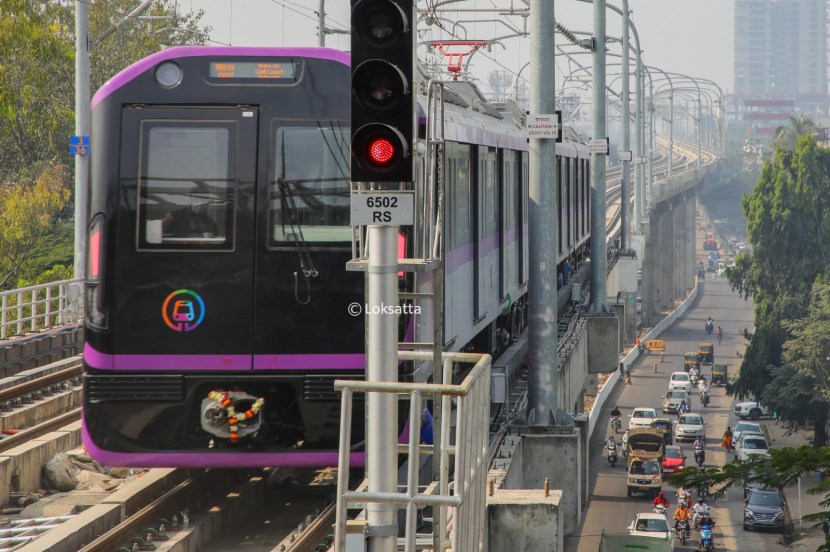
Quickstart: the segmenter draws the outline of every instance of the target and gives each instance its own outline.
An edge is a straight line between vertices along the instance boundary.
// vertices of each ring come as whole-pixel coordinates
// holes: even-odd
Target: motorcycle
[[[711,334],[712,333],[714,328],[713,323],[714,322],[707,321],[705,324],[705,330],[707,334]]]
[[[611,424],[615,432],[615,434],[620,432],[621,426],[621,421],[619,416],[613,416],[611,419]]]
[[[694,452],[695,460],[698,466],[698,467],[702,467],[705,461],[705,450],[702,448],[698,449],[695,449]]]
[[[616,445],[607,445],[607,459],[612,468],[617,462],[618,458],[617,453],[617,449]]]
[[[686,540],[690,535],[690,526],[688,520],[678,520],[676,527],[677,535],[680,540],[682,545],[685,545]]]
[[[683,505],[687,508],[689,507],[690,499],[688,493],[684,493],[678,496],[678,506]]]
[[[700,548],[708,552],[714,550],[713,535],[712,526],[707,524],[702,524],[700,530]]]
[[[663,504],[657,504],[653,509],[653,513],[657,514],[666,515],[666,506]]]
[[[705,407],[707,407],[710,401],[709,393],[705,391],[703,391],[700,396],[701,404]]]

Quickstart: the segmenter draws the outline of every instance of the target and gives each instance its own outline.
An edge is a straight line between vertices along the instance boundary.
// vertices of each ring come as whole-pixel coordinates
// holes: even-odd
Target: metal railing
[[[453,363],[475,364],[460,385],[352,381],[336,380],[333,387],[342,392],[341,419],[335,535],[335,552],[346,552],[346,517],[349,504],[390,504],[406,510],[406,523],[403,546],[406,552],[432,547],[432,538],[417,541],[417,509],[430,506],[434,509],[434,534],[438,536],[441,551],[472,552],[483,550],[484,515],[487,466],[491,356],[484,354],[462,353],[442,353],[444,381],[451,381]],[[407,482],[405,492],[387,493],[348,490],[349,461],[353,396],[354,392],[395,394],[410,400],[409,443],[399,446],[398,454],[407,454]],[[439,480],[425,489],[418,486],[419,456],[432,456],[433,445],[419,445],[422,396],[440,397],[440,415]],[[400,351],[399,360],[432,361],[432,352]],[[454,459],[453,469],[449,470],[451,455]]]
[[[56,327],[80,322],[83,318],[83,303],[81,295],[82,279],[68,279],[59,281],[0,292],[0,340],[33,332],[51,329]]]

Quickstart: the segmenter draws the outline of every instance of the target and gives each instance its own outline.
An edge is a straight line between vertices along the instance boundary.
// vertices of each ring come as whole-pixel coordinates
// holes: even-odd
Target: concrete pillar
[[[696,272],[696,250],[698,242],[696,231],[696,193],[692,191],[686,201],[687,215],[686,219],[687,229],[687,266],[689,271],[686,281],[686,285],[690,288],[695,287],[695,281],[697,277]]]
[[[686,215],[685,196],[673,201],[672,217],[673,229],[673,246],[672,250],[674,258],[674,264],[672,272],[673,292],[673,299],[685,298],[687,263],[686,261],[687,257],[686,250],[687,246],[686,223]]]
[[[673,249],[674,245],[673,234],[673,220],[671,207],[668,202],[664,202],[666,205],[661,211],[658,221],[658,248],[659,270],[659,291],[658,306],[659,312],[670,310],[673,305],[674,286],[673,283],[673,266],[674,258]]]
[[[543,488],[522,490],[499,490],[487,498],[487,552],[514,552],[518,550],[537,551],[564,551],[562,504],[563,500],[562,491],[551,491],[546,497]]]
[[[659,213],[656,209],[651,211],[643,226],[643,230],[646,237],[644,250],[645,250],[642,268],[643,323],[647,326],[653,326],[659,319],[658,296],[659,250],[658,227]]]

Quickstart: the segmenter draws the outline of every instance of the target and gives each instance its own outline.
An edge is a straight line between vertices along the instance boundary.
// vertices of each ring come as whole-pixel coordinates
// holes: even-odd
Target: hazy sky
[[[633,23],[638,29],[646,63],[666,70],[715,80],[725,91],[733,91],[733,0],[629,0]],[[318,44],[316,11],[321,0],[178,0],[182,9],[205,10],[204,24],[212,27],[211,39],[235,45],[314,46]],[[528,38],[510,38],[503,42],[504,48],[494,44],[490,52],[476,53],[471,65],[471,72],[486,85],[488,73],[495,69],[518,72],[529,59]],[[508,27],[492,20],[500,17],[520,30],[524,23],[521,17],[504,18],[493,12],[466,13],[459,10],[441,13],[446,20],[462,25],[467,32],[466,40],[485,40],[512,34]],[[555,0],[556,19],[572,31],[591,31],[593,6],[576,0]],[[326,0],[327,26],[346,30],[349,23],[349,0]],[[480,10],[524,6],[521,0],[463,0],[458,6]],[[607,35],[621,36],[621,16],[609,10],[607,18]],[[349,50],[349,35],[327,35],[326,46]],[[559,79],[568,69],[567,63],[558,61]],[[579,57],[581,63],[590,64],[590,56],[584,55]],[[611,4],[622,7],[622,0],[610,0]],[[619,45],[611,44],[611,51],[619,53]],[[427,2],[419,0],[419,8],[426,8]],[[561,36],[556,36],[557,43],[566,43]],[[461,27],[456,27],[456,34],[462,34]],[[609,73],[617,69],[609,66]],[[487,22],[467,23],[474,20]]]

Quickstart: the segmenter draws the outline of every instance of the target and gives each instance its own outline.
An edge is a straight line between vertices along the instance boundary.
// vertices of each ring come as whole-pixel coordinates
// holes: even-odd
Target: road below
[[[694,306],[660,337],[668,342],[663,363],[658,352],[642,356],[632,366],[632,384],[626,386],[620,381],[604,406],[601,419],[607,423],[598,423],[591,441],[591,497],[581,525],[573,536],[565,538],[565,552],[597,552],[603,529],[607,533],[627,533],[628,526],[638,512],[651,512],[651,498],[644,495],[627,496],[624,461],[613,468],[605,461],[604,449],[605,439],[614,432],[607,422],[612,405],[617,404],[622,412],[623,430],[627,427],[628,416],[635,407],[651,407],[660,410],[671,372],[683,370],[683,353],[698,350],[699,342],[715,342],[715,363],[728,363],[730,377],[736,376],[746,344],[742,333],[745,328],[753,330],[753,305],[731,290],[724,277],[713,283],[710,278],[702,286]],[[724,498],[709,503],[716,523],[715,542],[717,550],[747,551],[784,550],[779,542],[781,534],[743,531],[742,524],[744,507],[742,489],[730,489]],[[693,392],[693,412],[702,413],[706,422],[706,467],[720,466],[728,461],[727,453],[718,445],[727,426],[734,426],[735,418],[732,412],[733,398],[725,396],[724,387],[712,387],[710,407],[702,408],[697,392]],[[724,329],[723,343],[718,344],[714,334],[706,335],[703,323],[709,315]],[[675,550],[695,550],[699,544],[698,535],[693,532],[691,540],[682,548],[677,541]],[[682,443],[689,466],[695,464],[690,443]],[[675,510],[674,489],[664,484],[664,493],[671,498],[670,515]],[[704,366],[702,372],[709,379],[710,367]],[[657,373],[652,372],[657,362]]]

